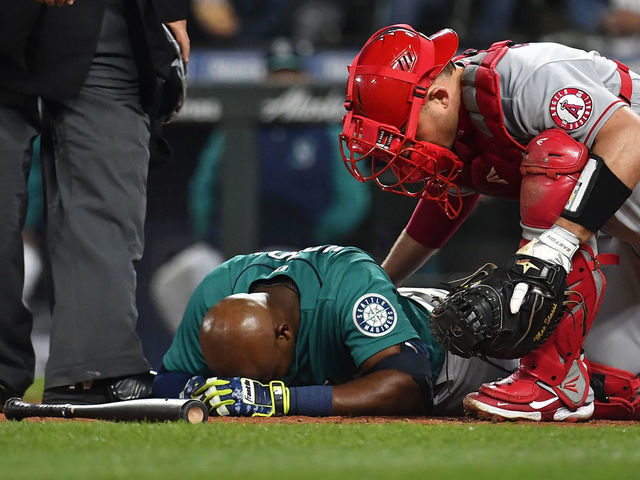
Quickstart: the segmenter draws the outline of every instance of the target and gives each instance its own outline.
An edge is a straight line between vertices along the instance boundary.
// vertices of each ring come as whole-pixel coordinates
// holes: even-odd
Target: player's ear
[[[281,339],[283,340],[290,341],[292,337],[292,332],[290,327],[288,323],[284,322],[282,322],[276,326],[276,337],[279,341]]]
[[[428,96],[428,101],[434,102],[435,104],[439,104],[445,107],[448,107],[450,102],[450,94],[447,88],[442,85],[435,84],[429,89]]]

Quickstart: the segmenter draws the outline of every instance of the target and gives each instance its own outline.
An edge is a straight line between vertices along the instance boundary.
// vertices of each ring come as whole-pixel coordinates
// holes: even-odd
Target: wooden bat
[[[90,405],[56,404],[32,404],[15,397],[7,400],[4,405],[4,415],[9,420],[19,420],[29,417],[46,417],[94,419],[118,421],[146,421],[151,422],[174,421],[182,420],[193,424],[206,422],[208,418],[208,409],[202,401],[194,399],[165,399],[157,398],[141,399]]]

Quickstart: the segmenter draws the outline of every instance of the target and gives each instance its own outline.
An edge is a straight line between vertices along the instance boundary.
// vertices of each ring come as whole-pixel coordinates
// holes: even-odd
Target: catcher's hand
[[[289,411],[289,389],[280,381],[271,381],[267,385],[251,379],[238,377],[212,377],[205,379],[201,376],[194,376],[188,381],[180,395],[183,398],[192,398],[202,400],[209,408],[211,414],[221,416],[248,416],[255,417],[262,416],[266,417],[286,415]]]
[[[567,273],[563,267],[535,257],[515,255],[509,261],[505,269],[498,268],[493,264],[487,264],[470,276],[450,284],[451,292],[442,302],[435,307],[431,315],[431,328],[437,340],[454,354],[465,357],[481,354],[497,358],[520,358],[542,345],[551,334],[563,316]],[[509,305],[515,285],[525,282],[529,287],[518,312],[512,314]]]
[[[537,237],[530,241],[518,250],[515,254],[519,254],[536,257],[552,264],[561,265],[568,274],[571,270],[572,258],[579,246],[579,240],[577,236],[571,232],[557,225],[553,225],[552,227],[544,231]],[[518,312],[523,301],[531,285],[526,280],[517,284],[515,287],[509,303],[510,311],[514,314]]]

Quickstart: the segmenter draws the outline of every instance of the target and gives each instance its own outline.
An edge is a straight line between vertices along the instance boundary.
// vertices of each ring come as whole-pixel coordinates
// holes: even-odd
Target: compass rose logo
[[[356,327],[365,335],[375,337],[383,336],[389,332],[395,327],[397,320],[396,310],[384,296],[370,293],[359,298],[356,302],[353,309],[353,320]]]

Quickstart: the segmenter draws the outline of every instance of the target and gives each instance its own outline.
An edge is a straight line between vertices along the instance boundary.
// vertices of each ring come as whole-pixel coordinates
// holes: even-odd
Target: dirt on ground
[[[301,423],[322,424],[375,424],[408,423],[430,425],[445,425],[449,424],[462,425],[467,425],[493,423],[550,425],[548,422],[529,422],[525,421],[493,422],[465,417],[411,417],[377,416],[342,417],[338,416],[322,417],[286,416],[285,417],[257,418],[235,417],[216,417],[209,418],[208,423],[274,424],[297,424]],[[638,425],[638,421],[612,420],[602,420],[598,419],[584,422],[554,422],[555,425],[571,427],[597,427],[605,425],[627,426]],[[32,417],[22,420],[28,422],[56,422],[79,421],[89,422],[97,420],[77,418],[72,419],[48,417]],[[0,422],[8,421],[4,415],[0,413]]]

